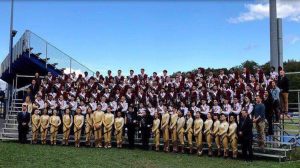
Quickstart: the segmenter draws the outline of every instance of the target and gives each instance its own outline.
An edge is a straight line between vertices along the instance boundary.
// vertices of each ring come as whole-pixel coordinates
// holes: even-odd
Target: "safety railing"
[[[27,30],[26,32],[28,35],[28,40],[29,44],[30,52],[39,57],[39,59],[44,60],[46,64],[44,65],[47,66],[53,66],[58,69],[63,71],[64,73],[68,74],[74,72],[78,74],[80,73],[83,74],[86,70],[90,75],[94,75],[94,72],[68,55],[57,48],[39,36],[32,32]]]
[[[74,59],[51,44],[39,36],[32,32],[27,29],[25,32],[13,47],[13,51],[12,62],[19,58],[24,52],[30,52],[25,56],[33,56],[41,60],[44,64],[45,68],[51,66],[57,69],[62,71],[67,74],[74,72],[77,74],[83,74],[85,71],[89,73],[89,75],[94,75],[93,71]],[[0,75],[7,70],[8,70],[11,64],[10,54],[9,53],[1,64],[1,71]]]

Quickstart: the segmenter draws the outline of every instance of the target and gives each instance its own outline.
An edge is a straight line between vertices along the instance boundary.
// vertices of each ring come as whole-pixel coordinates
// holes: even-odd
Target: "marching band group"
[[[193,148],[197,147],[197,154],[202,155],[204,140],[207,144],[209,157],[213,155],[212,144],[216,144],[218,156],[228,157],[229,146],[232,150],[232,157],[236,159],[238,151],[238,141],[243,134],[245,121],[251,120],[251,133],[252,131],[252,122],[255,123],[260,135],[260,146],[263,147],[265,117],[270,116],[267,122],[271,122],[274,114],[277,122],[279,113],[274,108],[271,114],[267,114],[267,109],[257,106],[273,94],[273,90],[277,89],[278,80],[284,75],[284,71],[280,70],[280,75],[273,70],[267,75],[262,69],[258,69],[256,74],[252,74],[245,68],[241,71],[230,71],[227,75],[222,69],[218,75],[211,72],[206,73],[202,67],[195,72],[189,72],[185,74],[179,72],[172,76],[168,75],[166,69],[160,77],[155,71],[152,76],[148,76],[143,68],[137,76],[132,69],[129,76],[123,76],[121,69],[117,73],[114,77],[109,69],[107,76],[103,76],[98,72],[93,76],[89,76],[87,72],[82,75],[73,73],[60,76],[53,76],[50,72],[42,79],[37,73],[27,91],[25,102],[22,110],[32,113],[31,118],[32,143],[38,143],[38,134],[40,134],[42,144],[46,144],[46,137],[50,133],[50,144],[56,145],[57,133],[63,133],[63,145],[69,145],[70,134],[74,135],[75,146],[80,148],[80,142],[83,135],[87,146],[92,146],[91,140],[94,139],[94,146],[98,148],[111,148],[112,135],[115,139],[117,147],[121,148],[124,141],[124,135],[128,136],[129,146],[133,147],[136,131],[141,132],[143,147],[148,145],[150,136],[152,133],[155,151],[159,150],[161,136],[163,140],[165,152],[171,151],[184,153],[187,146],[189,153],[193,153]],[[285,105],[282,111],[287,112]]]

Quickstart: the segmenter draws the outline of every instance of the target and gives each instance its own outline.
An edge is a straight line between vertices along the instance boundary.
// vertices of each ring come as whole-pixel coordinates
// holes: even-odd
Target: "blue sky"
[[[15,41],[27,29],[39,35],[61,50],[95,71],[99,70],[103,73],[110,69],[114,71],[121,69],[125,72],[133,69],[139,72],[139,68],[145,68],[148,74],[154,71],[160,73],[164,68],[170,72],[191,70],[200,67],[232,67],[248,59],[262,64],[269,60],[269,21],[263,10],[260,12],[246,5],[252,4],[259,8],[258,4],[265,4],[265,1],[239,1],[235,0],[229,1],[166,1],[162,2],[156,1],[127,1],[123,2],[119,1],[106,2],[102,1],[46,1],[42,2],[34,1],[24,1],[16,0],[15,7],[14,28],[19,31]],[[300,13],[290,13],[286,14],[284,9],[279,9],[284,18],[283,24],[284,28],[284,60],[295,59],[300,60],[300,17]],[[0,59],[3,60],[8,51],[10,8],[9,0],[0,1]]]

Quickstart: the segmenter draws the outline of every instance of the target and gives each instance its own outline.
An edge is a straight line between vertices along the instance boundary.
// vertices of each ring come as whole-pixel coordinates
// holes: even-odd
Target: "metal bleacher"
[[[32,75],[36,72],[40,72],[41,75],[45,75],[49,71],[56,75],[63,73],[69,73],[74,71],[78,72],[82,72],[86,71],[93,76],[93,72],[58,49],[50,44],[46,41],[30,31],[27,30],[13,48],[13,58],[11,64],[9,55],[6,57],[1,65],[1,79],[2,79],[12,86],[13,91],[11,95],[9,95],[9,104],[7,107],[7,114],[5,120],[4,126],[0,133],[0,139],[3,141],[8,141],[17,140],[18,138],[17,122],[16,117],[18,113],[21,109],[22,99],[18,98],[17,91],[24,86],[28,85],[30,81],[26,80],[16,80],[17,75]],[[296,150],[300,140],[299,136],[300,130],[300,117],[299,113],[300,109],[300,90],[290,90],[298,97],[296,102],[290,102],[289,106],[291,118],[283,118],[279,124],[274,124],[274,130],[275,134],[271,136],[266,136],[266,146],[264,150],[262,150],[258,147],[256,138],[255,136],[253,145],[254,151],[254,155],[260,157],[274,158],[280,161],[293,160],[292,155]],[[137,144],[139,144],[140,134],[137,132],[136,139]],[[62,141],[62,135],[58,134],[58,141]],[[29,140],[31,136],[31,131],[28,136]],[[11,73],[9,73],[9,68],[11,68]],[[71,136],[71,142],[73,141],[73,137]],[[84,136],[82,136],[82,140],[84,140]],[[256,134],[255,128],[254,133]]]

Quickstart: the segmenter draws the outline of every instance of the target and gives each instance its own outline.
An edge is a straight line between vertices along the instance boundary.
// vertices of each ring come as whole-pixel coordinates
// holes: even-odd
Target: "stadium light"
[[[12,32],[11,36],[14,37],[16,37],[14,36],[18,33],[17,32],[16,30],[12,30]]]

